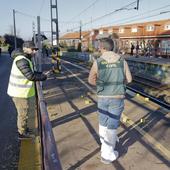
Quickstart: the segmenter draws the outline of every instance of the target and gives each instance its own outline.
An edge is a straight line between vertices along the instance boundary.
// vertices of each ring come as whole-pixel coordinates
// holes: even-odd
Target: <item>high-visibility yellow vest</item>
[[[51,56],[52,58],[52,63],[55,63],[56,61],[56,54],[54,53],[53,52]]]
[[[14,97],[23,98],[27,98],[31,97],[35,95],[35,89],[34,82],[27,79],[18,68],[16,64],[16,60],[17,61],[23,58],[27,60],[29,63],[32,70],[33,72],[33,66],[31,61],[24,56],[23,55],[19,55],[14,59],[11,71],[8,87],[8,91],[7,92],[9,96]]]

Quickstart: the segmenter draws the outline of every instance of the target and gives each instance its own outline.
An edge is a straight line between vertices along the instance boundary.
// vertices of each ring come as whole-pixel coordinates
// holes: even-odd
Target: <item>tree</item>
[[[5,41],[5,43],[11,45],[9,46],[14,47],[14,36],[12,35],[6,34],[4,35]],[[22,48],[22,46],[24,42],[25,41],[21,38],[16,37],[17,41],[17,48]]]
[[[3,37],[1,35],[0,37],[0,46],[4,46],[5,41]]]

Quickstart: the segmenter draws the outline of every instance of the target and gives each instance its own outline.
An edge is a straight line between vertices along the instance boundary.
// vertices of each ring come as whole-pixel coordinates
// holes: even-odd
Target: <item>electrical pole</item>
[[[38,44],[37,42],[38,46],[38,70],[41,71],[42,71],[41,60],[41,38],[40,25],[40,16],[37,16],[37,25],[38,39]]]
[[[54,4],[53,1],[54,0],[50,0],[50,4],[51,14],[51,42],[53,47],[53,40],[56,39],[56,45],[58,48],[59,44],[59,37],[58,22],[58,11],[57,0],[54,1]],[[56,26],[54,30],[53,23],[55,23],[55,27]],[[53,9],[55,10],[55,14],[54,16]]]
[[[36,39],[35,32],[35,23],[33,21],[32,25],[33,35],[33,41],[35,46],[37,47]]]
[[[79,49],[81,52],[82,40],[82,22],[80,20],[80,35],[79,39],[80,43],[79,41],[80,47],[79,48],[81,49]]]
[[[137,6],[135,8],[137,11],[139,8],[139,0],[137,0]]]
[[[16,29],[15,16],[16,11],[13,9],[13,21],[14,35],[14,45],[15,51],[17,48],[17,42],[16,33]]]
[[[57,45],[56,43],[57,47],[59,47],[59,36],[58,23],[58,9],[57,0],[56,1],[56,39]]]
[[[80,41],[81,43],[82,31],[82,24],[80,20]]]
[[[53,47],[53,28],[52,15],[52,0],[50,0],[50,7],[51,21],[51,44]]]

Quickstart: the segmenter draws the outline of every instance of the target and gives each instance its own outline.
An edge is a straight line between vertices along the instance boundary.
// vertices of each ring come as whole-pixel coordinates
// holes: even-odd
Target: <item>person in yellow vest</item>
[[[35,88],[34,82],[37,81],[42,81],[47,79],[46,75],[40,72],[35,72],[33,68],[33,65],[31,61],[31,56],[32,58],[34,51],[35,53],[34,44],[31,42],[27,42],[23,44],[23,51],[16,52],[14,51],[12,52],[12,56],[14,59],[13,63],[9,80],[8,88],[7,92],[9,96],[11,96],[16,108],[17,112],[17,126],[19,135],[19,139],[30,138],[34,137],[37,133],[37,131],[35,123]]]
[[[58,48],[57,55],[57,67],[59,71],[60,73],[61,71],[61,58],[62,52],[61,54],[60,48]]]
[[[60,56],[61,58],[61,53],[59,48],[58,47],[56,52],[55,49],[52,49],[52,65],[53,63],[52,69],[54,73],[60,73],[61,71],[61,61]]]

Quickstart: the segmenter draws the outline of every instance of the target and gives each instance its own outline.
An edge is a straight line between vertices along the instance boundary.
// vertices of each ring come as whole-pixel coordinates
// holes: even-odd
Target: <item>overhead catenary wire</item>
[[[96,27],[100,27],[104,25],[105,26],[107,26],[113,24],[115,25],[115,22],[117,26],[119,24],[117,22],[125,21],[133,18],[137,18],[136,20],[139,20],[141,18],[138,18],[137,17],[145,15],[149,13],[150,13],[164,9],[168,7],[170,7],[170,4],[168,4],[168,5],[157,8],[143,13],[139,14],[134,16],[128,17],[121,19],[116,20],[113,22],[106,23],[101,25],[101,24],[96,26]],[[162,12],[161,14],[163,14]]]
[[[106,14],[93,19],[93,20],[88,21],[81,25],[83,26],[87,25],[102,19],[109,16],[113,15],[113,14],[123,10],[131,10],[136,8],[127,8],[129,7],[135,4],[136,4],[136,0],[120,8],[116,9],[115,10],[110,12]],[[80,27],[75,27],[70,30],[73,30],[77,29]]]
[[[130,10],[126,7],[128,7],[136,3],[136,1],[135,1],[131,3],[127,5],[126,5],[123,7],[115,10],[102,16],[96,18],[91,21],[86,22],[84,25],[86,25],[92,22],[94,22],[101,19],[111,15],[119,11],[126,10]],[[135,8],[130,8],[133,9]]]
[[[70,19],[70,21],[76,18],[77,17],[78,17],[84,13],[89,9],[95,5],[98,1],[99,1],[101,0],[96,0],[92,3],[86,8],[76,15]]]
[[[114,25],[112,26],[120,25],[118,26],[126,24],[130,24],[130,22],[137,21],[139,20],[151,18],[157,16],[164,14],[164,13],[159,12],[159,13],[148,16],[137,18],[132,20],[126,21],[128,22],[117,23]],[[62,34],[64,34],[63,32]],[[126,19],[127,19],[127,18],[126,17]],[[66,33],[66,32],[65,31],[65,33]]]
[[[18,10],[16,10],[16,14],[17,13],[29,18],[33,18],[36,19],[37,17],[38,16],[31,15],[24,12],[22,12]],[[41,20],[48,21],[50,22],[50,20],[45,18],[42,18],[41,16]]]
[[[151,18],[156,16],[163,15],[165,13],[160,13],[159,11],[159,13],[148,16],[135,19],[125,22],[121,23],[117,23],[120,25],[125,24],[138,20],[146,19]]]
[[[38,15],[40,15],[44,6],[45,0],[42,0],[42,1]]]
[[[36,19],[37,17],[38,16],[31,15],[24,12],[18,11],[20,10],[16,10],[15,9],[16,13],[23,15],[23,16]],[[71,23],[69,24],[74,23],[79,23],[79,21],[59,21],[59,23],[67,24]],[[51,22],[51,20],[43,17],[41,17],[41,20],[49,22]]]
[[[18,13],[22,15],[27,17],[36,19],[36,16],[31,15],[17,10],[15,10],[17,14]]]
[[[136,15],[131,17],[128,17],[120,20],[116,20],[116,21],[114,21],[114,23],[112,22],[112,24],[114,24],[114,25],[126,24],[133,21],[140,20],[141,19],[142,20],[143,19],[151,18],[151,17],[158,16],[164,14],[164,13],[161,13],[162,12],[156,13],[156,14],[153,14],[149,16],[145,16],[145,17],[138,17],[138,16],[142,16],[142,15],[148,14],[148,12],[155,12],[155,11],[159,11],[168,7],[170,7],[170,4],[167,4],[166,6],[164,6],[145,12],[141,14]],[[116,23],[120,21],[124,21],[125,20],[125,21],[129,19],[136,18],[136,19],[131,20],[126,22],[123,22],[123,23]],[[101,24],[95,27],[99,27],[100,26],[100,27],[105,25],[105,26],[109,24],[111,24],[111,23],[102,24],[102,25]],[[75,27],[71,29],[72,31],[78,28],[78,27]],[[84,24],[83,24],[83,26],[88,24],[88,22]],[[136,18],[137,16],[138,18]]]

